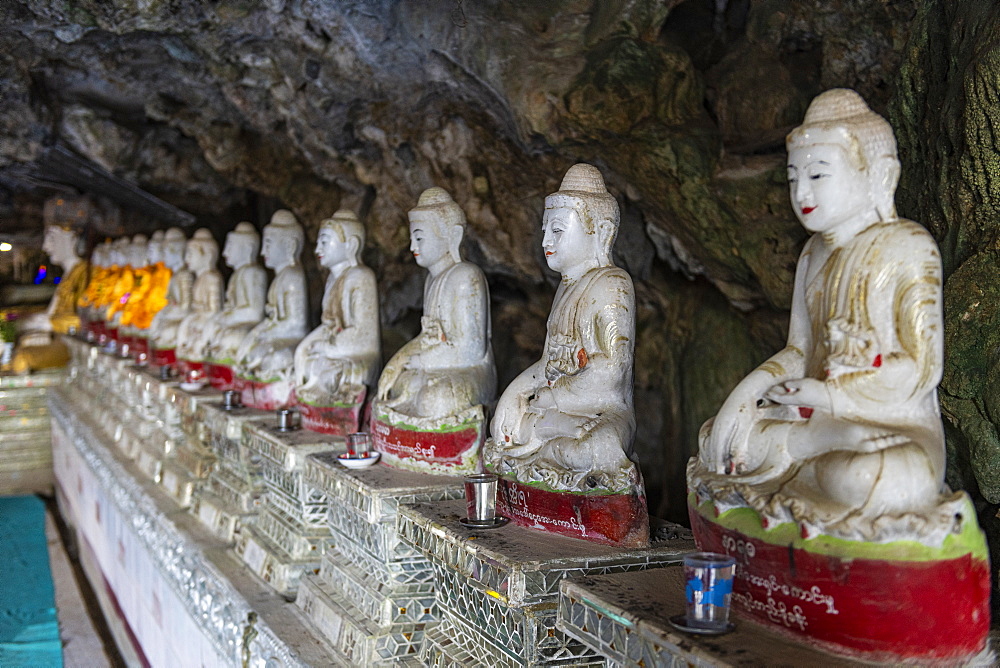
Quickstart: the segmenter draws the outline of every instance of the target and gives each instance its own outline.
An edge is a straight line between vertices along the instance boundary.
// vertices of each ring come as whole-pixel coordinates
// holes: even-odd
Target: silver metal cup
[[[365,432],[357,432],[348,435],[346,445],[348,458],[364,458],[370,455],[371,451],[371,437],[369,433]]]
[[[281,432],[287,432],[296,430],[300,428],[298,421],[298,412],[290,407],[276,410],[277,420],[277,430]]]
[[[468,516],[467,522],[472,524],[493,525],[496,521],[496,500],[498,481],[498,476],[489,472],[465,476],[465,492],[467,504]]]
[[[223,393],[223,401],[222,408],[225,410],[230,410],[241,407],[241,393],[235,390],[225,390]]]

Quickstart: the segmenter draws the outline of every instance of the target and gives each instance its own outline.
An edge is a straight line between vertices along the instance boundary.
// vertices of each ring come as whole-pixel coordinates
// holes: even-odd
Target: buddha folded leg
[[[436,416],[443,419],[455,413],[456,407],[464,408],[482,403],[482,387],[487,383],[489,371],[479,368],[448,368],[446,369],[405,369],[400,373],[384,401],[380,405],[403,415],[414,416]]]
[[[589,492],[600,489],[612,494],[630,491],[638,480],[638,469],[625,454],[622,443],[627,443],[634,432],[634,422],[630,413],[624,412],[610,413],[605,411],[600,415],[576,415],[556,410],[529,412],[521,424],[522,436],[517,439],[518,445],[501,449],[496,464],[496,473],[517,473],[521,482],[540,482],[553,488],[568,491]]]

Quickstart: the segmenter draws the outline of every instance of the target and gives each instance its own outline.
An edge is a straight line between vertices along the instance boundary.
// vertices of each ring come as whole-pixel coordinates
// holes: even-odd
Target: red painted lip
[[[814,211],[817,207],[813,206],[814,207],[803,207],[801,210],[803,214],[809,214]]]
[[[545,254],[546,256],[550,256],[554,254],[554,251],[546,251]]]

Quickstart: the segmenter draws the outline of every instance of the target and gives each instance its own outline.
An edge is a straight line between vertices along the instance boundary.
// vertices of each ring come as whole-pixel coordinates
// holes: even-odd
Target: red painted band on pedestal
[[[645,497],[637,493],[623,494],[592,495],[550,491],[501,477],[498,487],[497,512],[518,525],[547,532],[625,548],[643,548],[649,546],[649,522]]]
[[[222,391],[235,389],[234,378],[234,374],[231,367],[225,365],[210,363],[206,363],[205,366],[209,384],[215,389]]]
[[[372,417],[371,422],[371,431],[374,448],[378,451],[402,459],[410,459],[424,461],[445,466],[460,466],[468,452],[477,448],[480,443],[479,429],[474,427],[448,432],[416,431],[398,427]]]
[[[238,388],[241,394],[241,400],[244,406],[261,410],[276,410],[292,406],[295,400],[287,382],[268,383],[244,379],[240,379],[242,382]]]
[[[974,656],[984,649],[990,623],[990,582],[988,561],[967,554],[953,559],[922,561],[892,561],[817,554],[785,544],[772,544],[715,523],[691,507],[688,511],[699,550],[730,554],[738,559],[733,598],[734,610],[774,629],[815,643],[828,650],[872,661],[894,661],[911,658],[954,660]]]
[[[147,338],[140,336],[133,337],[132,346],[132,355],[136,360],[140,359],[142,355],[145,355],[147,360],[149,356],[149,344]]]
[[[166,349],[161,349],[153,348],[151,357],[152,357],[151,363],[155,366],[171,366],[175,365],[177,360],[176,355],[176,351],[174,348]]]
[[[117,328],[113,328],[109,326],[105,325],[105,330],[108,338],[116,342],[120,341],[119,340],[119,331]]]
[[[301,415],[301,423],[303,428],[321,433],[342,436],[362,431],[362,412],[366,392],[362,391],[356,399],[356,403],[352,406],[339,406],[329,407],[313,405],[296,400],[296,405]]]
[[[117,339],[119,343],[120,347],[128,346],[130,355],[133,349],[133,345],[134,337],[123,332],[119,331]]]
[[[193,361],[184,359],[180,359],[177,363],[178,370],[182,376],[186,375],[189,372],[194,371],[199,373],[199,377],[204,378],[204,363],[199,361]]]

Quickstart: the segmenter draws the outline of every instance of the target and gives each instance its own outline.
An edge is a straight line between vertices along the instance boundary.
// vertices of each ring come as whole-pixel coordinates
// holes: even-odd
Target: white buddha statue
[[[188,268],[195,276],[192,289],[192,299],[190,312],[180,323],[178,331],[176,356],[184,361],[199,363],[204,360],[205,336],[207,325],[221,308],[223,295],[223,280],[221,274],[216,267],[219,253],[218,245],[208,229],[202,228],[197,230],[187,245],[185,261]]]
[[[422,193],[415,208],[409,212],[410,247],[418,265],[429,270],[423,293],[423,314],[420,334],[402,347],[385,366],[378,383],[376,413],[388,409],[405,418],[429,421],[427,427],[476,405],[489,405],[496,394],[496,375],[491,339],[488,284],[479,266],[462,260],[460,249],[466,223],[465,214],[445,190],[434,186]]]
[[[343,209],[321,223],[315,252],[320,265],[329,271],[324,294],[321,324],[302,340],[295,352],[296,396],[301,405],[321,407],[350,406],[359,409],[375,387],[381,362],[381,342],[377,282],[374,272],[362,262],[361,255],[365,242],[365,229],[351,210]],[[357,431],[356,417],[352,431]],[[304,415],[306,426],[311,426]]]
[[[290,392],[294,368],[294,350],[308,330],[308,308],[305,275],[299,259],[305,241],[304,232],[293,214],[285,209],[273,213],[270,223],[264,229],[262,255],[266,266],[276,272],[268,290],[264,320],[251,329],[240,345],[236,357],[234,372],[242,378],[268,384],[287,382]],[[287,398],[282,390],[279,403]]]
[[[119,302],[112,326],[120,328],[122,335],[130,336],[134,333],[131,314],[142,297],[145,287],[143,283],[146,274],[148,245],[148,237],[143,234],[136,234],[124,247],[125,264],[126,268],[120,286],[125,292],[119,297]]]
[[[80,239],[79,234],[73,228],[50,225],[46,227],[42,245],[42,249],[48,256],[51,263],[63,269],[62,277],[48,306],[44,312],[26,318],[21,325],[22,331],[39,331],[65,333],[71,328],[79,327],[79,319],[76,313],[77,301],[87,286],[88,272],[88,263],[80,258],[77,251]]]
[[[418,265],[430,271],[424,286],[421,332],[397,351],[382,372],[370,415],[373,444],[387,464],[422,472],[457,475],[479,471],[480,449],[485,433],[485,416],[496,394],[496,375],[491,340],[489,289],[484,275],[476,265],[462,260],[460,249],[466,223],[464,212],[445,190],[435,187],[422,192],[416,207],[409,212],[410,247]]]
[[[263,319],[268,284],[266,270],[259,264],[260,237],[253,225],[248,222],[240,222],[227,236],[223,252],[225,263],[234,270],[227,284],[224,303],[220,312],[214,316],[205,329],[206,348],[205,353],[207,359],[218,364],[231,365],[241,343],[249,331]]]
[[[163,264],[172,271],[167,293],[167,304],[154,316],[149,332],[149,339],[153,349],[170,351],[176,348],[177,331],[181,322],[190,310],[192,297],[194,277],[193,272],[186,268],[185,261],[187,242],[185,235],[179,228],[174,227],[167,230],[164,237],[163,252]]]
[[[836,88],[815,98],[802,124],[788,135],[788,174],[792,207],[801,224],[813,234],[802,251],[796,272],[787,345],[738,384],[717,414],[700,431],[700,457],[689,465],[689,479],[710,486],[718,499],[735,492],[759,511],[783,521],[796,521],[845,538],[875,539],[899,517],[912,527],[912,518],[941,504],[946,450],[936,391],[942,375],[943,339],[941,258],[934,240],[922,226],[897,216],[893,201],[900,168],[892,128],[852,91]],[[948,512],[943,513],[945,532],[953,525]]]
[[[484,462],[492,471],[524,483],[537,483],[556,491],[580,492],[631,493],[642,478],[630,458],[635,430],[633,399],[633,366],[635,335],[635,300],[633,283],[627,272],[613,264],[611,253],[620,222],[617,201],[607,192],[601,173],[591,165],[577,163],[566,174],[558,191],[546,197],[542,244],[548,266],[562,275],[550,312],[542,358],[519,375],[501,395],[491,427],[492,437],[484,446]]]

